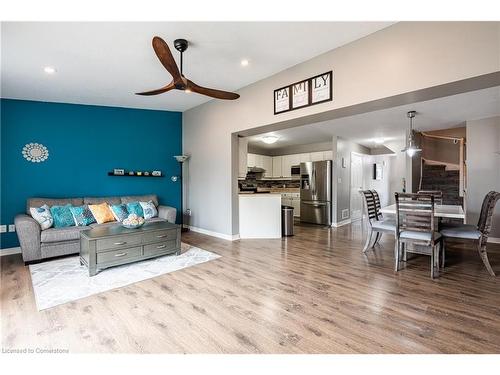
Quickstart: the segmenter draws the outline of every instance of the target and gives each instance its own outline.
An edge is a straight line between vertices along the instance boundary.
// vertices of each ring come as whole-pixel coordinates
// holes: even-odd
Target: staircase
[[[460,197],[459,192],[460,178],[460,174],[459,170],[447,170],[446,165],[430,165],[422,162],[422,173],[420,190],[439,190],[443,192],[443,204],[459,205],[463,205],[463,197]]]

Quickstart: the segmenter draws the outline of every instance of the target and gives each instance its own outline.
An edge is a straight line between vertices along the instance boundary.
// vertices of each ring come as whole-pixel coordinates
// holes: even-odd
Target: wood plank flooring
[[[183,235],[183,242],[223,255],[219,259],[59,306],[40,312],[36,309],[29,271],[22,263],[20,255],[1,257],[1,311],[2,345],[4,349],[22,348],[67,349],[71,352],[184,353],[500,353],[500,277],[489,277],[476,251],[461,244],[448,247],[447,257],[448,265],[438,280],[432,281],[429,275],[429,257],[419,256],[409,259],[406,268],[398,273],[393,272],[393,239],[386,235],[379,248],[363,256],[360,223],[333,229],[310,226],[296,226],[296,236],[282,240],[245,240],[230,242],[191,232]],[[490,261],[494,269],[500,274],[500,244],[489,246]]]

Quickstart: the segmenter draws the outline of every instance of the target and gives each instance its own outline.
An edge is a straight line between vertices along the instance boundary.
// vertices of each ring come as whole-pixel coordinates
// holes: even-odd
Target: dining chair
[[[399,271],[401,260],[407,261],[407,252],[426,255],[430,255],[431,259],[431,279],[439,274],[439,253],[441,241],[441,233],[434,231],[434,208],[435,204],[433,195],[416,194],[406,193],[395,193],[396,205],[396,239],[397,245],[395,271]],[[409,244],[414,245],[409,248]]]
[[[374,190],[364,190],[360,192],[363,198],[365,215],[368,221],[368,232],[365,244],[363,250],[364,254],[370,246],[374,231],[376,233],[376,237],[371,248],[373,248],[380,240],[382,233],[390,233],[395,234],[396,226],[394,220],[384,219],[382,214],[380,211],[380,201],[378,193]]]
[[[438,190],[420,190],[416,193],[419,194],[420,194],[424,196],[430,195],[434,196],[434,200],[435,204],[443,205],[443,195],[442,191]]]
[[[486,247],[488,238],[491,231],[493,214],[496,204],[500,198],[500,192],[490,191],[484,198],[477,226],[469,224],[443,224],[440,232],[444,239],[448,239],[453,238],[477,241],[477,248],[481,258],[487,270],[491,276],[496,276],[489,262]],[[443,251],[443,258],[444,256],[445,244],[444,242]]]

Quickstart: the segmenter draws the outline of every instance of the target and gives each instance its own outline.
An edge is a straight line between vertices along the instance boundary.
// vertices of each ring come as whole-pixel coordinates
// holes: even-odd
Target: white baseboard
[[[14,248],[10,248],[0,249],[0,256],[5,256],[15,254],[20,254],[21,252],[21,248],[19,247],[12,247]]]
[[[240,236],[239,234],[235,235],[231,235],[215,232],[200,228],[192,226],[189,226],[190,230],[194,231],[195,232],[219,238],[230,241],[240,240]]]
[[[338,227],[346,225],[351,223],[351,219],[346,219],[348,220],[344,220],[336,223],[332,223],[333,228],[334,227]]]

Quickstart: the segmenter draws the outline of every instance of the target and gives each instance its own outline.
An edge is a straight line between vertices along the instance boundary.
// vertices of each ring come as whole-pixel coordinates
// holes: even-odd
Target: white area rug
[[[80,266],[79,256],[68,257],[29,266],[37,307],[39,311],[89,296],[151,278],[219,258],[221,257],[214,253],[182,243],[182,254],[178,256],[170,255],[102,270],[95,276],[89,278],[87,266]]]

